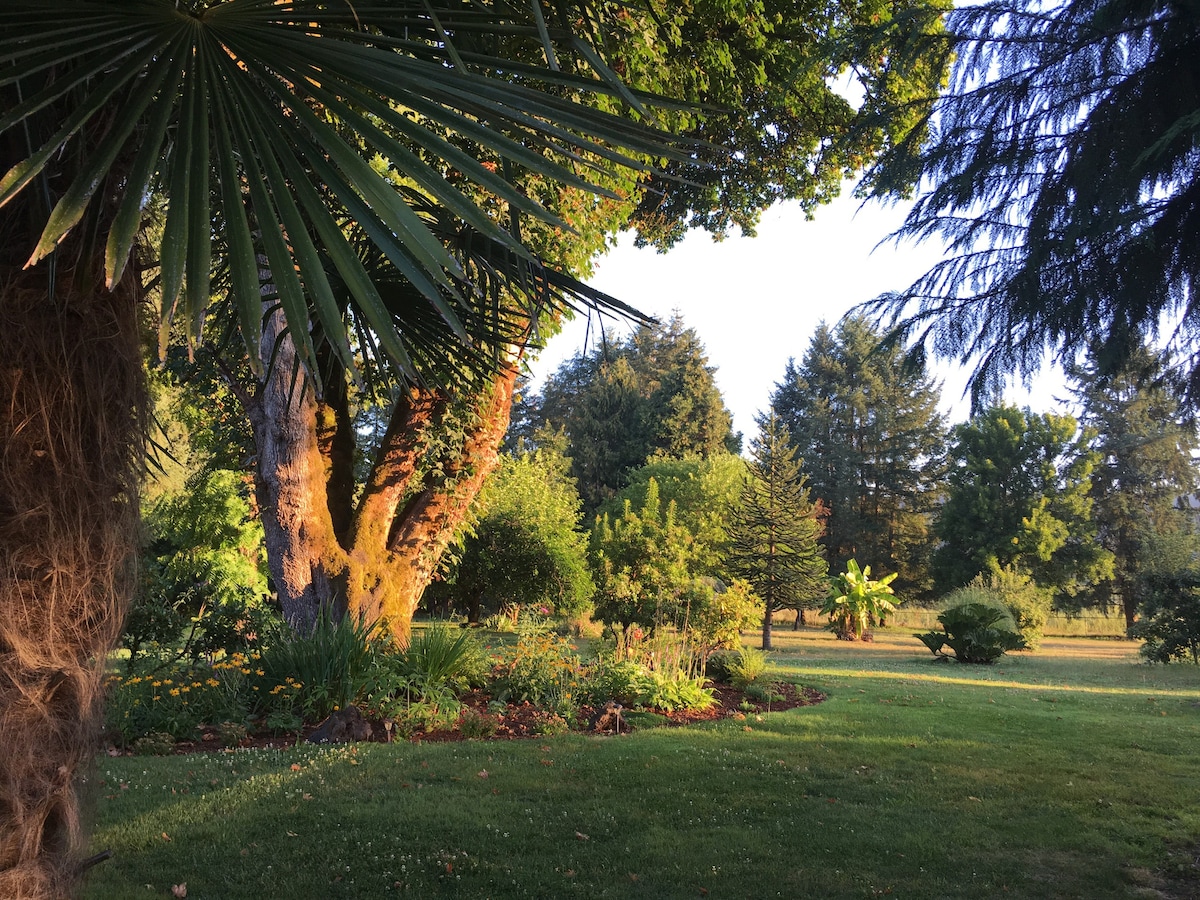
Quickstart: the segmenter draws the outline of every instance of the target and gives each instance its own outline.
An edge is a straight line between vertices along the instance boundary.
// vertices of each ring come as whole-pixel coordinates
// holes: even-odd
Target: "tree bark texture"
[[[26,240],[14,241],[9,217],[0,261],[0,897],[23,900],[68,897],[77,878],[82,838],[79,778],[99,749],[104,665],[117,641],[135,581],[138,507],[136,489],[140,467],[146,394],[137,328],[137,290],[130,282],[108,291],[73,240],[61,245],[53,264],[24,271],[10,256],[33,245]]]
[[[313,385],[296,363],[296,354],[291,338],[281,336],[282,314],[276,310],[265,322],[262,340],[263,358],[272,361],[256,394],[246,402],[257,450],[256,491],[263,527],[270,575],[281,603],[284,619],[300,634],[310,634],[320,613],[340,617],[346,610],[347,556],[337,539],[328,500],[326,455],[322,454],[318,438],[318,402]]]
[[[382,621],[401,645],[408,641],[413,614],[440,561],[485,480],[498,463],[498,449],[509,420],[517,369],[507,365],[478,395],[463,423],[449,424],[459,407],[442,391],[413,387],[400,393],[361,495],[353,501],[354,481],[345,477],[347,440],[354,436],[340,371],[329,374],[322,399],[304,372],[294,365],[294,350],[289,338],[278,339],[277,313],[264,330],[263,359],[275,358],[254,396],[245,399],[258,449],[257,492],[263,518],[269,568],[288,623],[301,632],[310,630],[322,608],[337,617],[347,612],[367,622]],[[459,436],[457,440],[431,440],[449,431]]]

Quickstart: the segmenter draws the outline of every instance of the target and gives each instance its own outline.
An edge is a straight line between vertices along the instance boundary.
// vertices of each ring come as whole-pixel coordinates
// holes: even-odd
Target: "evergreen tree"
[[[965,585],[980,573],[996,574],[1011,567],[1029,573],[1040,586],[1054,590],[1060,598],[1112,575],[1112,555],[1096,542],[1096,527],[1092,516],[1091,477],[1098,459],[1071,415],[1039,414],[1009,406],[992,408],[954,429],[947,497],[934,529],[940,542],[932,561],[938,591],[944,592]]]
[[[1099,541],[1114,557],[1114,576],[1097,586],[1095,599],[1102,605],[1119,604],[1130,626],[1147,593],[1147,577],[1162,574],[1159,550],[1164,540],[1183,540],[1193,531],[1190,510],[1186,509],[1186,497],[1197,488],[1197,473],[1191,456],[1196,447],[1196,426],[1182,417],[1180,396],[1164,378],[1164,365],[1143,346],[1114,377],[1104,377],[1096,362],[1071,370],[1077,384],[1076,395],[1082,406],[1082,420],[1095,436],[1091,444],[1099,458],[1090,483]]]
[[[917,239],[938,236],[950,245],[950,254],[907,291],[876,303],[899,327],[896,338],[911,337],[946,358],[978,362],[972,389],[977,401],[1015,374],[1035,374],[1049,349],[1066,363],[1083,356],[1094,343],[1100,348],[1094,361],[1110,376],[1169,320],[1182,355],[1174,369],[1186,386],[1185,401],[1194,409],[1200,397],[1197,288],[1200,283],[1200,243],[1196,240],[1200,190],[1197,83],[1200,78],[1200,31],[1195,4],[1160,0],[1075,0],[1048,4],[1035,0],[991,0],[961,4],[947,16],[945,52],[954,61],[949,86],[929,114],[930,131],[896,143],[875,177],[878,191],[907,196],[914,181],[925,186],[900,233]]]
[[[789,361],[783,380],[776,385],[771,401],[809,473],[812,493],[829,509],[822,542],[831,568],[841,570],[851,558],[869,561],[879,570],[898,573],[897,588],[903,593],[923,593],[929,590],[928,558],[932,515],[942,485],[945,424],[937,409],[939,389],[921,366],[905,367],[896,348],[879,346],[879,335],[862,317],[849,317],[834,330],[823,324],[816,331],[801,365]]]
[[[817,519],[817,508],[810,498],[806,480],[785,426],[773,410],[756,418],[761,433],[752,441],[748,475],[739,505],[734,509],[730,522],[731,543],[730,568],[752,586],[763,603],[762,649],[771,650],[772,613],[784,609],[800,610],[815,605],[826,596],[828,567],[818,545],[821,527]]]
[[[518,427],[523,435],[549,434],[564,428],[568,439],[567,452],[587,511],[593,511],[624,487],[631,473],[654,455],[676,458],[740,451],[741,436],[731,432],[732,418],[714,381],[714,368],[708,365],[705,350],[694,329],[686,328],[678,315],[662,326],[644,326],[624,341],[613,341],[605,334],[599,347],[566,360],[546,382],[540,398],[531,398]]]
[[[728,530],[730,511],[737,505],[747,473],[746,462],[742,457],[727,453],[717,453],[706,458],[693,454],[680,458],[658,456],[631,473],[628,485],[602,507],[600,511],[614,517],[621,514],[627,499],[634,509],[640,509],[645,502],[651,481],[655,484],[662,502],[674,504],[676,521],[689,532],[692,544],[691,565],[696,574],[726,579],[729,544]]]
[[[598,518],[592,534],[590,555],[597,586],[594,618],[619,630],[620,643],[627,646],[634,624],[652,629],[662,625],[683,625],[683,607],[694,580],[690,567],[691,535],[676,522],[674,503],[661,504],[657,483],[652,479],[648,482],[645,502],[636,510],[628,499],[619,517],[605,515]]]

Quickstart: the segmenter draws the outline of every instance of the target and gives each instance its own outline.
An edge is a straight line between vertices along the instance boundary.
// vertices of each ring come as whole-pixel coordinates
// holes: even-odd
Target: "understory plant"
[[[947,598],[947,605],[958,605],[968,602],[978,602],[1003,607],[1010,615],[1015,629],[1025,642],[1024,649],[1035,650],[1039,647],[1052,607],[1052,596],[1049,590],[1039,587],[1028,573],[1014,566],[1007,566],[977,575],[968,585],[953,592]]]
[[[1200,665],[1200,570],[1183,570],[1175,572],[1160,573],[1146,580],[1148,597],[1143,606],[1141,619],[1129,629],[1129,636],[1144,641],[1139,653],[1148,661],[1163,664],[1178,660]]]
[[[297,634],[285,625],[277,629],[262,652],[261,665],[267,680],[274,684],[283,684],[289,676],[302,685],[296,697],[296,711],[308,722],[325,718],[333,711],[353,704],[364,688],[374,655],[372,644],[373,625],[349,616],[339,618],[323,610],[319,615],[310,634]]]
[[[523,619],[519,626],[519,636],[515,645],[504,650],[493,672],[496,697],[502,702],[524,702],[573,716],[579,702],[583,668],[581,657],[564,637],[557,634],[544,622]]]
[[[959,663],[980,664],[992,664],[1008,651],[1025,649],[1024,639],[1011,628],[1011,618],[1004,609],[985,603],[969,602],[947,608],[937,618],[944,629],[940,632],[935,631],[915,635],[937,658],[950,658],[951,654]],[[944,647],[949,647],[950,653],[945,652]]]

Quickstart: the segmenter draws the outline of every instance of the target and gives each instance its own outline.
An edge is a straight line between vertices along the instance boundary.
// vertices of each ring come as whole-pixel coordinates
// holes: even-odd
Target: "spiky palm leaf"
[[[107,280],[119,280],[142,228],[146,199],[156,191],[167,199],[160,244],[162,320],[182,319],[194,338],[209,305],[215,234],[252,363],[259,366],[264,262],[304,359],[312,361],[309,316],[319,324],[346,366],[354,364],[340,301],[331,282],[331,271],[346,289],[353,309],[383,353],[408,377],[417,377],[414,355],[448,356],[488,338],[488,323],[463,299],[472,282],[461,261],[414,206],[414,198],[441,208],[514,259],[535,265],[519,240],[496,222],[497,206],[568,227],[503,176],[505,168],[481,164],[480,153],[575,188],[610,196],[601,183],[604,168],[645,169],[652,159],[680,157],[680,149],[664,132],[578,101],[581,95],[604,95],[641,106],[641,100],[613,80],[585,38],[568,27],[548,28],[540,4],[462,3],[451,0],[380,0],[333,4],[314,0],[50,0],[14,1],[0,11],[0,88],[19,100],[0,116],[0,134],[26,147],[0,181],[0,207],[24,191],[44,191],[53,203],[29,263],[42,260],[105,199],[114,210],[101,226]],[[421,301],[400,310],[381,293],[347,232],[352,222]],[[564,2],[554,11],[558,22],[593,22],[592,13]],[[573,55],[602,78],[562,71],[564,55]],[[69,184],[58,184],[59,159],[75,159]],[[529,62],[541,53],[549,65]]]

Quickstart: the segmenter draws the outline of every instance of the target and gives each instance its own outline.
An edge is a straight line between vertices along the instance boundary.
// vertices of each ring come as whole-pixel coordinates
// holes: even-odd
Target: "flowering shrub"
[[[200,726],[213,726],[223,722],[243,723],[256,715],[263,718],[267,727],[276,730],[290,730],[300,725],[293,712],[303,685],[291,676],[274,685],[266,676],[259,654],[237,652],[212,664],[179,664],[160,671],[130,675],[111,674],[107,680],[107,725],[113,740],[124,746],[131,746],[140,737],[155,733],[168,735],[175,740],[194,738]]]
[[[515,646],[504,652],[499,663],[493,670],[497,697],[503,702],[526,702],[559,712],[573,712],[578,706],[583,669],[579,656],[564,638],[544,630],[530,629],[522,634]]]

